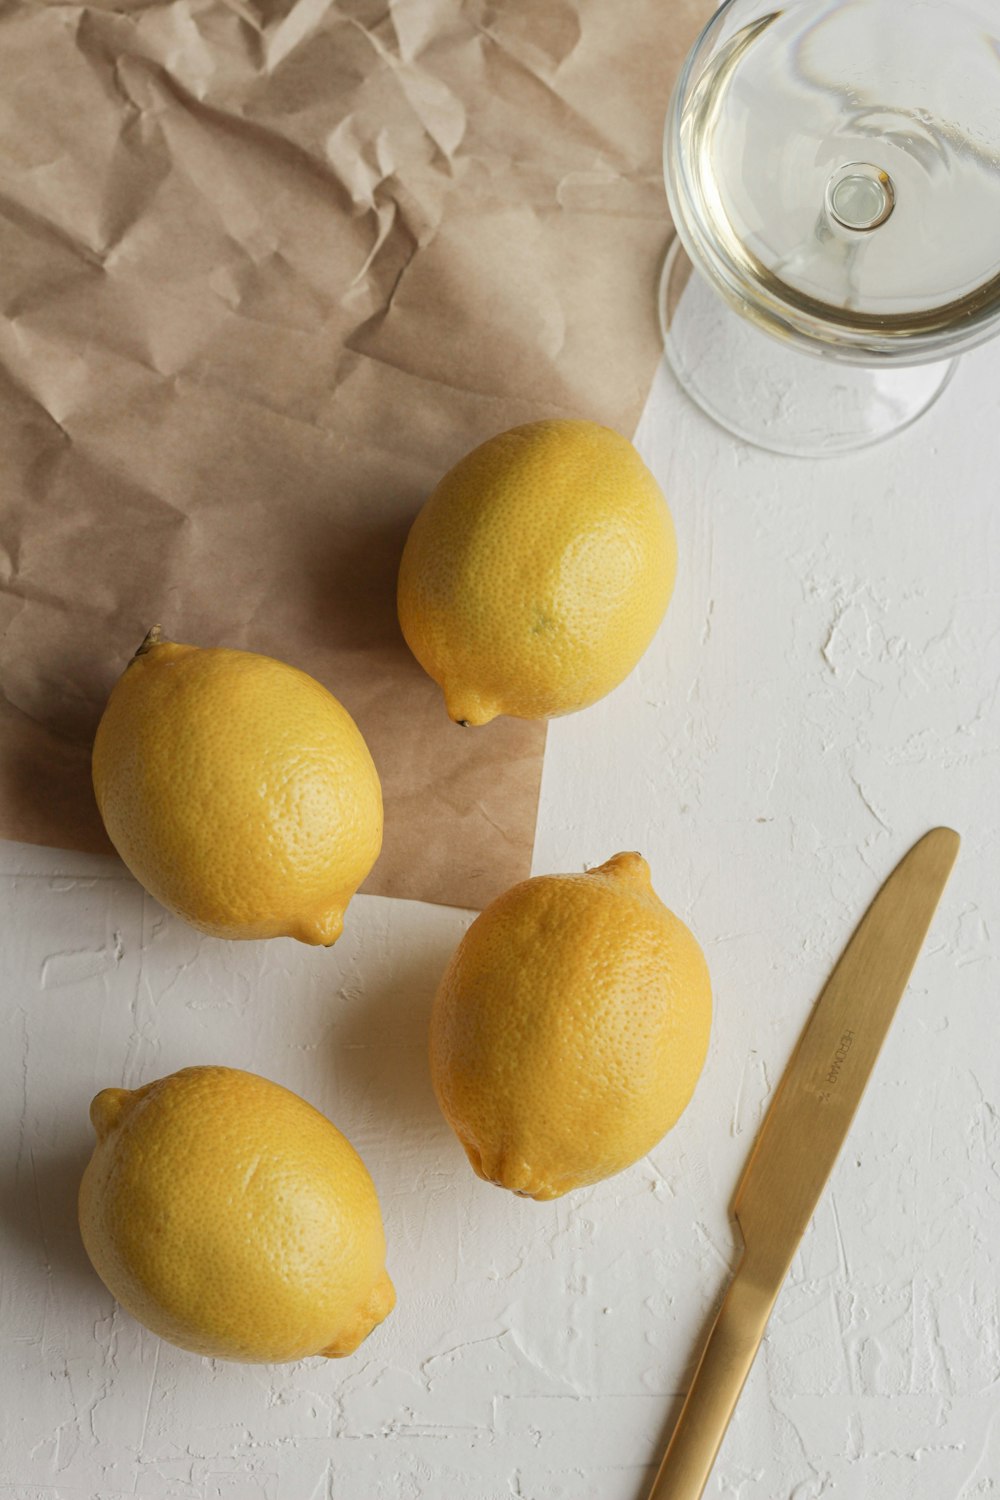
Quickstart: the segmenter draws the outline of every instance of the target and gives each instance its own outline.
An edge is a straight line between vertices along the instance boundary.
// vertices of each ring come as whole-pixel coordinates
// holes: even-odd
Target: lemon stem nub
[[[90,1108],[90,1119],[99,1140],[104,1140],[117,1125],[128,1102],[132,1096],[131,1091],[118,1088],[105,1088],[92,1100]]]
[[[148,632],[134,654],[133,661],[148,652],[152,647],[162,643],[163,639],[161,624],[154,624]]]

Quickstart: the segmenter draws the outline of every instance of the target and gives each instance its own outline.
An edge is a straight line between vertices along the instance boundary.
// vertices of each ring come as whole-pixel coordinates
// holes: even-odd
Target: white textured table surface
[[[647,853],[659,894],[692,925],[708,956],[717,1000],[711,1054],[691,1108],[651,1157],[618,1178],[550,1205],[523,1201],[477,1181],[435,1107],[424,1056],[428,1009],[437,978],[469,914],[377,899],[356,900],[336,950],[207,941],[164,913],[111,861],[1,845],[3,1071],[0,1494],[6,1500],[501,1500],[639,1500],[736,1252],[726,1207],[765,1104],[827,971],[876,886],[915,837],[939,821],[964,833],[964,849],[855,1128],[781,1297],[707,1492],[714,1500],[970,1500],[1000,1495],[1000,1056],[996,1024],[1000,873],[1000,346],[969,357],[938,407],[896,442],[847,460],[813,463],[771,457],[738,445],[702,419],[660,375],[638,439],[673,504],[682,549],[678,588],[662,632],[634,677],[598,707],[552,726],[539,822],[536,871],[580,869],[626,847]],[[87,1103],[100,1086],[138,1083],[208,1060],[254,1069],[298,1091],[328,1113],[362,1151],[381,1193],[399,1307],[350,1360],[252,1368],[206,1362],[165,1345],[120,1312],[88,1266],[75,1226],[75,1191],[90,1145]]]

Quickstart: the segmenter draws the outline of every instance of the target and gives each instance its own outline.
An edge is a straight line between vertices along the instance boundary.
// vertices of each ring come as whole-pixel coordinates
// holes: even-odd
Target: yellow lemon
[[[342,932],[344,908],[379,856],[384,822],[378,775],[361,732],[343,706],[314,678],[274,658],[231,649],[201,649],[162,640],[156,627],[112,690],[97,732],[93,753],[93,779],[97,802],[110,839],[132,873],[157,900],[205,933],[224,938],[293,937],[310,944],[331,945]]]
[[[398,578],[397,605],[402,632],[415,657],[443,690],[448,714],[458,722],[480,726],[500,714],[532,719],[561,715],[594,703],[621,682],[637,664],[660,624],[672,592],[676,567],[676,540],[671,516],[659,487],[630,442],[611,429],[583,420],[544,420],[502,432],[467,455],[441,481],[416,518],[405,545]]]
[[[250,1362],[278,1362],[351,1353],[392,1309],[396,1295],[384,1268],[385,1240],[376,1191],[365,1166],[346,1138],[322,1115],[295,1094],[257,1075],[222,1067],[190,1067],[132,1092],[114,1087],[100,1092],[90,1107],[98,1141],[82,1181],[79,1200],[80,1229],[89,1257],[108,1289],[135,1318],[169,1342],[204,1356]]]
[[[691,1097],[706,1056],[711,1022],[711,986],[703,953],[689,930],[654,894],[646,861],[636,853],[623,853],[585,874],[537,877],[516,885],[481,912],[460,942],[435,997],[431,1029],[431,1072],[440,1106],[480,1177],[526,1196],[547,1200],[614,1174],[644,1156],[676,1121]]]

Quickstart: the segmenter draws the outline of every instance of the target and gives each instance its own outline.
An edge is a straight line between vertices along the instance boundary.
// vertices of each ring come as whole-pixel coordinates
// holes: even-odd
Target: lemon
[[[522,1195],[548,1200],[618,1172],[644,1156],[676,1121],[690,1100],[706,1056],[711,1022],[711,985],[703,954],[691,932],[654,894],[646,861],[636,853],[622,853],[587,874],[536,877],[516,885],[484,910],[464,935],[444,975],[433,1005],[430,1046],[432,1077],[439,1103],[479,1176]]]
[[[385,1238],[375,1189],[365,1166],[346,1138],[322,1115],[295,1094],[257,1075],[222,1067],[190,1067],[132,1092],[115,1087],[101,1091],[90,1106],[98,1141],[82,1181],[79,1200],[80,1228],[91,1262],[112,1294],[141,1323],[173,1344],[201,1355],[250,1362],[274,1362],[350,1354],[391,1310],[396,1296],[384,1268]]]
[[[110,839],[132,873],[157,900],[205,933],[224,938],[294,937],[306,943],[329,945],[341,934],[345,907],[379,855],[383,823],[380,782],[366,743],[348,712],[321,684],[303,672],[270,657],[229,649],[201,649],[162,640],[156,627],[114,687],[98,728],[93,751],[93,780],[97,802]]]
[[[402,632],[415,657],[442,689],[449,715],[458,722],[480,726],[500,714],[536,719],[565,714],[595,702],[620,683],[637,664],[660,624],[672,592],[676,567],[676,540],[671,516],[659,487],[630,442],[611,429],[583,420],[544,420],[505,431],[469,453],[441,481],[415,519],[403,551],[396,599]]]

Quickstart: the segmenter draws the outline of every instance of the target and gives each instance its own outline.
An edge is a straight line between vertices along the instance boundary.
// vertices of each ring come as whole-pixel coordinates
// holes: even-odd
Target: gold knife
[[[753,1361],[775,1300],[845,1139],[957,855],[960,841],[955,831],[942,827],[931,830],[911,848],[879,890],[824,988],[786,1068],[758,1134],[731,1207],[745,1244],[742,1256],[711,1331],[648,1500],[699,1500]]]

